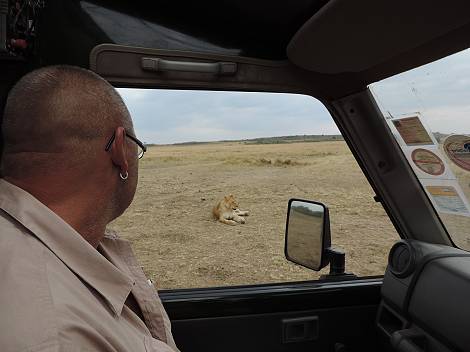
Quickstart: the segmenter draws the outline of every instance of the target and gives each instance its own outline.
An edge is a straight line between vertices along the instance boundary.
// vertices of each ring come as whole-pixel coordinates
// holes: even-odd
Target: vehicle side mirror
[[[295,263],[316,271],[318,271],[328,265],[329,261],[326,249],[331,247],[331,241],[329,215],[328,209],[324,204],[316,202],[297,199],[290,199],[288,205],[288,209],[285,238],[285,254],[287,259]]]
[[[328,207],[322,203],[298,199],[290,199],[288,205],[288,209],[285,238],[285,255],[287,259],[295,263],[313,270],[318,271],[330,264],[330,271],[328,275],[322,276],[322,278],[336,278],[355,277],[355,274],[345,273],[345,252],[331,247],[330,221]]]

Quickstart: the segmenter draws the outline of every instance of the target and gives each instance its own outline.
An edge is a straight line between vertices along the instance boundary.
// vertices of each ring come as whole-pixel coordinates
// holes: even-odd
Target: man
[[[68,66],[53,66],[40,69],[23,77],[10,92],[5,109],[2,127],[4,146],[1,165],[0,195],[0,348],[2,352],[25,351],[177,351],[171,332],[169,320],[154,287],[150,285],[132,253],[129,243],[106,231],[107,224],[122,214],[131,203],[135,193],[138,176],[138,160],[145,148],[135,137],[130,115],[120,96],[109,83],[90,71]]]

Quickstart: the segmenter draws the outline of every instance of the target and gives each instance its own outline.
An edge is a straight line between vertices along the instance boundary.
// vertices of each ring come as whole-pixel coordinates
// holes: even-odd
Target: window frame
[[[376,103],[365,84],[357,86],[344,95],[347,85],[335,90],[341,98],[326,94],[333,91],[331,84],[320,94],[319,82],[313,83],[318,76],[314,73],[299,69],[288,62],[263,60],[206,53],[178,52],[167,50],[140,48],[112,45],[99,45],[93,49],[90,58],[90,67],[116,87],[125,88],[145,88],[240,91],[283,93],[294,93],[308,95],[320,101],[330,113],[355,159],[375,193],[375,200],[381,203],[401,238],[413,238],[439,244],[453,245],[422,188],[418,185],[410,167],[399,151],[399,147],[382,118]],[[190,72],[164,75],[158,75],[135,68],[143,57],[183,59],[206,61],[224,61],[237,63],[238,72],[243,72],[243,77],[218,76],[216,81],[210,77]],[[413,217],[404,210],[411,204],[414,210]],[[398,194],[403,190],[400,184],[406,186],[406,194]]]

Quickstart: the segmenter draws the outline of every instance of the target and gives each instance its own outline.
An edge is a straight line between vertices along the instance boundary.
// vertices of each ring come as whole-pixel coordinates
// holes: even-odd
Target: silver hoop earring
[[[122,180],[126,180],[128,177],[128,172],[126,171],[124,175],[121,173],[119,174]]]

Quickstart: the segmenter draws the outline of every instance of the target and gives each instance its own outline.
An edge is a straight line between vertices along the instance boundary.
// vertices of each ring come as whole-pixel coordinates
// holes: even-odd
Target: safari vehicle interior
[[[11,86],[24,74],[37,67],[55,64],[77,65],[95,71],[117,87],[298,93],[312,96],[320,100],[329,111],[376,194],[375,200],[381,203],[402,239],[391,248],[388,267],[383,277],[361,278],[347,272],[344,253],[348,248],[334,249],[335,233],[330,233],[327,206],[297,199],[289,203],[286,237],[286,257],[316,271],[330,264],[330,274],[317,281],[196,289],[163,290],[159,293],[171,319],[176,344],[183,351],[468,351],[470,347],[468,297],[470,293],[470,254],[455,246],[437,212],[397,142],[368,86],[373,83],[464,50],[470,46],[470,2],[450,0],[442,4],[425,1],[391,1],[306,0],[290,2],[233,0],[214,2],[202,0],[197,2],[124,0],[0,0],[0,95],[3,104]],[[295,232],[298,220],[311,221],[307,233]],[[312,251],[298,253],[300,246]]]

